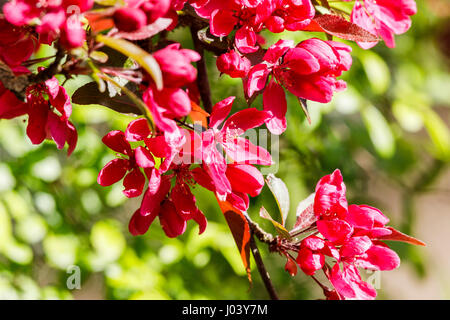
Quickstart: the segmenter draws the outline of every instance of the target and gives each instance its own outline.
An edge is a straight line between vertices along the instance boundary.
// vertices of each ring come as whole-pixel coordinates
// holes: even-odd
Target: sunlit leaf
[[[159,65],[152,55],[141,48],[130,42],[126,40],[109,37],[100,34],[96,36],[96,40],[112,48],[133,59],[147,71],[153,79],[158,90],[161,90],[163,87],[163,82],[162,73],[160,69]]]
[[[260,217],[270,221],[275,228],[278,234],[282,237],[289,240],[291,239],[291,237],[287,229],[282,225],[279,222],[275,221],[264,207],[261,207],[260,210]]]
[[[280,212],[282,220],[281,224],[284,226],[289,212],[290,204],[289,193],[287,188],[284,182],[280,179],[276,177],[272,174],[269,174],[266,179],[267,184],[269,187],[277,202]]]
[[[93,51],[90,55],[90,57],[100,63],[105,63],[107,62],[109,57],[108,56],[105,52],[99,51]]]

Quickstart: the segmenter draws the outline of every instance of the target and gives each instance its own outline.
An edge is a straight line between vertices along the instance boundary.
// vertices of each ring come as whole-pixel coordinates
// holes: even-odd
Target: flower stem
[[[272,300],[279,300],[279,298],[277,294],[270,278],[270,276],[266,269],[258,248],[255,241],[254,237],[252,232],[250,239],[250,245],[251,251],[255,260],[256,265],[259,272],[263,281],[267,291],[268,291],[269,295]]]

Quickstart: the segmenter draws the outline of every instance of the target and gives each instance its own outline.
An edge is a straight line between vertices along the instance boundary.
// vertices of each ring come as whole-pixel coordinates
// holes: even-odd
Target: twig
[[[4,63],[0,61],[0,81],[5,87],[7,89],[14,93],[19,99],[24,100],[25,98],[25,93],[28,86],[39,83],[44,82],[48,80],[61,71],[60,68],[60,63],[65,55],[64,51],[59,48],[55,56],[55,60],[51,63],[49,67],[36,74],[15,76],[11,69]]]
[[[269,245],[270,246],[272,246],[276,240],[275,239],[272,234],[269,233],[265,231],[255,222],[247,215],[249,214],[243,214],[246,218],[250,228],[252,232],[257,238],[260,241]]]
[[[212,109],[211,92],[208,78],[207,69],[204,52],[204,49],[199,39],[198,34],[198,29],[194,27],[190,27],[191,33],[194,44],[195,51],[197,51],[202,58],[197,62],[198,75],[197,76],[197,84],[203,104],[204,110],[211,115]]]
[[[273,285],[271,281],[270,276],[266,269],[263,261],[255,241],[254,239],[253,232],[252,233],[250,239],[250,247],[257,266],[257,268],[260,274],[262,279],[271,299],[274,300],[279,300],[278,296]]]

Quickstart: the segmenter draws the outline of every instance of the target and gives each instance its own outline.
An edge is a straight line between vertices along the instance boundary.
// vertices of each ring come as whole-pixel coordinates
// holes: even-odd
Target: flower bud
[[[128,32],[132,32],[140,29],[147,24],[147,18],[145,13],[141,9],[127,7],[123,7],[115,11],[113,17],[115,25],[120,31]]]
[[[235,51],[230,51],[230,52],[223,54],[219,56],[216,62],[217,67],[219,71],[228,75],[233,78],[242,78],[246,76],[251,66],[251,62],[245,57],[241,56]]]
[[[155,21],[159,18],[165,16],[168,12],[170,8],[171,4],[171,0],[150,0],[143,3],[140,8],[144,11],[147,16],[148,22],[149,24]]]

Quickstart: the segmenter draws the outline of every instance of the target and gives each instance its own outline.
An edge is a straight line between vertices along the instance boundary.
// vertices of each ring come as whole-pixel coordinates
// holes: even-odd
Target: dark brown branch
[[[63,49],[59,47],[55,56],[55,60],[45,69],[38,73],[29,76],[29,81],[31,84],[44,82],[50,79],[55,75],[61,72],[61,66],[60,64],[65,55],[65,53]]]
[[[7,65],[0,61],[0,81],[5,87],[7,89],[14,93],[19,99],[24,100],[27,87],[31,85],[47,81],[62,70],[60,64],[65,54],[62,49],[58,49],[58,50],[55,56],[55,59],[49,67],[40,72],[36,74],[15,76],[11,69]]]
[[[209,21],[205,19],[198,16],[195,11],[190,5],[186,4],[183,10],[182,14],[179,15],[178,25],[184,27],[188,27],[192,29],[197,30],[197,35],[199,37],[199,43],[204,49],[213,53],[216,55],[220,55],[229,51],[232,46],[232,41],[228,37],[224,37],[220,38],[211,34],[209,30]],[[206,32],[198,33],[201,30],[205,30]]]
[[[194,44],[195,51],[197,51],[202,58],[197,62],[198,75],[197,76],[197,84],[203,104],[205,111],[211,114],[212,110],[211,92],[208,78],[207,69],[204,52],[204,49],[198,36],[198,32],[199,30],[194,27],[190,27],[191,33]]]
[[[255,241],[253,231],[252,234],[250,238],[250,247],[258,270],[271,299],[274,300],[279,300],[278,296],[273,285],[271,281],[270,276],[266,269],[258,248]]]

